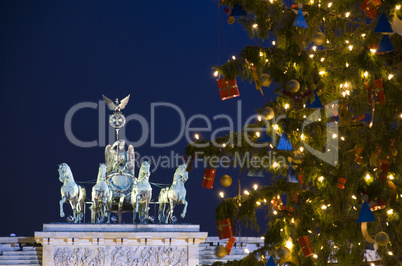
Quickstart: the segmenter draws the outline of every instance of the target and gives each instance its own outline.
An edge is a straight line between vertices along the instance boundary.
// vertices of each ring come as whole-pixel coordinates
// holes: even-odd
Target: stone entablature
[[[44,224],[42,232],[35,232],[35,240],[43,246],[43,265],[192,265],[199,265],[199,244],[204,242],[207,236],[207,232],[199,232],[199,225],[179,225],[169,224],[161,225],[111,224]]]

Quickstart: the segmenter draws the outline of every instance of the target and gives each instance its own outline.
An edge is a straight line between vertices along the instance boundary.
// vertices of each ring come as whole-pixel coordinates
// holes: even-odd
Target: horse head
[[[149,178],[150,174],[150,164],[146,161],[144,161],[141,166],[138,177],[138,181],[140,181],[144,179],[145,178]]]
[[[63,163],[57,166],[59,166],[58,173],[59,171],[59,179],[62,184],[67,177],[67,181],[68,180],[72,178],[72,173],[70,167],[65,163]]]
[[[97,178],[97,182],[101,181],[105,181],[106,179],[106,170],[107,168],[105,164],[103,163],[102,162],[99,166],[98,176]]]
[[[185,183],[188,179],[188,172],[186,171],[187,165],[188,164],[184,164],[180,165],[177,169],[176,172],[179,176],[181,182]]]

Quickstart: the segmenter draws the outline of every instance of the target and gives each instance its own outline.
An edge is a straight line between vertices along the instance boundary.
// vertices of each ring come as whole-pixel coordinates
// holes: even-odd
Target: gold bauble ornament
[[[227,255],[227,251],[226,251],[225,247],[221,246],[223,245],[218,245],[215,249],[215,254],[218,258],[222,258]]]
[[[314,44],[319,45],[321,45],[325,43],[326,39],[326,38],[325,34],[321,32],[318,32],[313,34],[312,39],[314,43]]]
[[[220,179],[220,181],[221,185],[225,187],[229,187],[232,183],[232,178],[228,175],[223,175]]]
[[[375,242],[380,246],[386,246],[389,242],[389,238],[388,234],[382,231],[380,232],[378,232],[375,236]]]
[[[296,93],[300,88],[300,84],[297,80],[293,79],[289,81],[288,81],[286,85],[286,90],[291,93]]]
[[[268,74],[262,74],[260,78],[261,85],[265,87],[269,87],[272,82],[271,76]]]
[[[263,108],[262,113],[267,120],[269,120],[273,119],[275,114],[273,109],[270,107],[268,106]]]

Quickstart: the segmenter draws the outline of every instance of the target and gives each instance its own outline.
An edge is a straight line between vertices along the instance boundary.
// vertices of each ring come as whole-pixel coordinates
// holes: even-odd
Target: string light
[[[258,27],[258,24],[253,24],[252,28],[253,27],[255,29],[259,28]]]
[[[224,198],[224,193],[222,192],[220,192],[219,195],[221,198]]]
[[[276,124],[274,124],[273,127],[274,130],[278,130],[279,128],[280,127]]]
[[[332,136],[333,139],[337,138],[337,134],[334,133]]]
[[[327,206],[326,205],[322,205],[321,208],[322,210],[326,210],[327,208]]]
[[[262,57],[263,55],[262,51],[261,53],[260,51],[259,56]]]
[[[349,67],[349,63],[346,63],[346,67],[348,68]]]
[[[262,120],[262,117],[260,116],[257,117],[259,122],[260,121]]]
[[[319,257],[317,256],[319,255],[315,254],[312,256],[316,259]]]
[[[289,250],[291,250],[293,246],[293,244],[291,240],[288,240],[285,245]]]
[[[257,201],[256,203],[259,207],[261,204],[261,202]]]
[[[216,77],[220,74],[218,73],[220,72],[216,71],[212,74]]]
[[[312,58],[315,56],[312,54],[310,54],[309,57]]]
[[[272,41],[272,45],[275,46],[276,42],[274,41]]]
[[[278,164],[275,160],[275,163],[274,161],[272,167],[275,168],[279,167],[278,166]]]
[[[344,141],[345,141],[345,139],[342,135],[341,137],[341,140]]]
[[[368,76],[368,72],[366,70],[363,74],[363,76],[367,78]]]
[[[256,190],[258,189],[258,185],[256,184],[255,183],[253,187],[255,191]]]
[[[244,190],[244,194],[247,195],[251,194],[246,190]]]
[[[301,147],[298,149],[302,152],[305,150],[303,149],[305,148]]]
[[[393,253],[390,251],[388,251],[388,255],[393,256]]]
[[[287,102],[284,106],[285,110],[289,109],[289,104]]]
[[[370,52],[374,54],[378,51],[377,50],[373,48],[369,50],[371,51]]]
[[[236,58],[233,54],[232,59],[235,60],[236,60]]]
[[[276,215],[277,215],[277,211],[273,211],[273,214]]]
[[[328,8],[331,8],[332,4],[332,2],[329,2],[328,4]]]
[[[352,199],[356,200],[358,198],[354,195],[352,195]]]
[[[305,137],[304,134],[301,134],[300,138],[302,139],[300,140],[304,140]]]
[[[324,75],[325,74],[325,70],[324,72],[323,70],[319,72],[319,75]]]
[[[350,16],[350,12],[346,12],[345,15],[346,19],[347,18]]]
[[[254,134],[258,137],[260,137],[260,132],[257,132]]]
[[[322,62],[324,62],[325,58],[323,57],[319,60]]]
[[[390,80],[395,76],[393,74],[389,74],[388,76],[388,80]]]
[[[251,252],[246,248],[244,249],[245,253],[249,254]]]
[[[362,36],[361,37],[363,38],[367,35],[364,33],[360,35]]]
[[[393,178],[395,177],[391,174],[387,177],[391,180],[395,179]]]
[[[199,140],[199,134],[196,134],[194,135],[195,139]]]
[[[226,147],[226,144],[224,143],[223,142],[222,147]]]
[[[314,51],[316,51],[317,47],[318,46],[313,46],[312,49]]]
[[[392,215],[393,213],[393,209],[391,209],[387,211],[388,216],[389,215]]]
[[[353,49],[353,45],[349,45],[348,47],[351,52]]]
[[[401,9],[401,5],[396,5],[395,9],[396,7],[396,10],[400,10]]]
[[[325,179],[323,178],[325,177],[321,176],[317,179],[321,182]]]

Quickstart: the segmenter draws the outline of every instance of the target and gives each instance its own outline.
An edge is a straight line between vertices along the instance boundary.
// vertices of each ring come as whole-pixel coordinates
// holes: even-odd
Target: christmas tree
[[[206,164],[211,156],[228,156],[232,165],[236,165],[236,160],[247,154],[252,154],[251,162],[239,170],[254,173],[261,171],[272,173],[271,184],[232,198],[226,198],[216,207],[216,221],[229,219],[234,231],[238,222],[259,229],[255,213],[258,208],[267,206],[265,245],[239,262],[229,262],[228,265],[275,265],[271,263],[306,265],[323,265],[334,263],[341,265],[366,265],[367,249],[374,249],[378,257],[371,265],[400,265],[402,261],[402,160],[402,82],[402,12],[400,0],[383,1],[377,0],[353,1],[304,0],[294,4],[275,0],[223,0],[219,3],[229,16],[228,23],[240,23],[253,39],[264,45],[246,47],[234,58],[223,65],[215,67],[220,81],[232,86],[235,78],[248,79],[262,94],[267,86],[275,89],[276,99],[257,110],[256,119],[241,130],[212,140],[198,140],[187,147],[187,155],[203,154]],[[276,160],[267,160],[274,151]],[[272,44],[267,45],[268,38]]]

